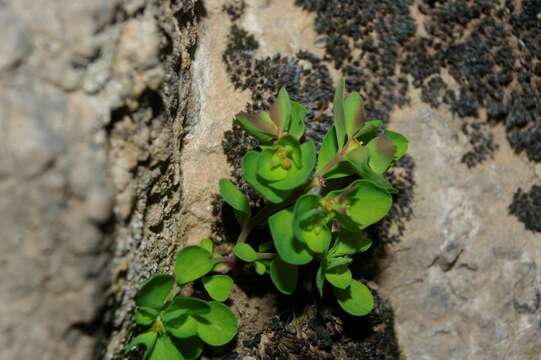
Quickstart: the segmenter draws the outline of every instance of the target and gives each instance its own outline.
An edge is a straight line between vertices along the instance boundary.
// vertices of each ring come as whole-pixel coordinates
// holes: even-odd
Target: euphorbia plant
[[[354,255],[369,249],[372,243],[364,232],[367,227],[381,220],[389,211],[392,205],[392,194],[397,190],[384,178],[384,173],[406,153],[408,142],[401,134],[384,129],[380,120],[364,120],[361,96],[356,91],[344,98],[344,81],[341,80],[335,94],[333,124],[324,137],[318,154],[313,141],[303,141],[305,109],[297,102],[291,101],[285,89],[281,89],[277,99],[270,110],[254,114],[241,113],[235,118],[244,130],[259,141],[259,147],[246,153],[242,162],[243,178],[268,202],[259,212],[252,214],[249,200],[230,180],[221,179],[219,184],[220,192],[225,202],[230,205],[241,228],[232,255],[222,256],[214,252],[212,240],[206,239],[197,246],[188,246],[181,250],[176,257],[175,277],[164,274],[155,275],[142,286],[135,298],[136,308],[134,322],[144,330],[129,343],[127,351],[141,345],[146,348],[142,358],[179,360],[199,358],[205,343],[211,346],[221,346],[232,340],[237,333],[237,321],[233,313],[222,302],[228,299],[233,285],[232,279],[223,273],[229,271],[237,258],[252,265],[259,275],[269,274],[277,289],[284,294],[293,294],[298,284],[298,268],[316,260],[319,266],[314,278],[320,296],[323,296],[324,284],[329,283],[339,305],[352,316],[367,315],[373,308],[373,298],[368,286],[353,278],[349,266]],[[180,295],[182,287],[200,278],[211,301]],[[252,229],[265,223],[269,225],[272,241],[256,243],[259,239],[250,237]],[[333,180],[342,178],[338,186]],[[213,271],[219,274],[207,275]]]
[[[326,281],[330,284],[340,306],[350,314],[358,316],[367,314],[373,309],[373,298],[367,286],[353,279],[349,268],[353,255],[367,250],[372,243],[363,230],[382,219],[392,207],[392,194],[397,190],[384,178],[384,173],[406,153],[408,141],[401,134],[384,129],[381,120],[365,120],[360,94],[353,92],[344,98],[344,81],[341,80],[335,94],[333,124],[324,137],[318,155],[312,141],[303,142],[305,109],[299,103],[290,100],[286,91],[282,88],[276,101],[268,112],[264,111],[257,114],[239,114],[236,118],[241,127],[260,142],[259,148],[248,152],[243,158],[242,167],[244,178],[268,203],[259,212],[252,216],[248,200],[229,180],[221,179],[220,190],[225,201],[233,207],[241,228],[234,251],[238,258],[253,264],[258,274],[269,273],[278,290],[291,295],[297,287],[298,267],[317,260],[320,268],[314,278],[321,297]],[[257,251],[246,242],[254,243],[258,239],[250,239],[251,230],[266,222],[269,226],[273,242],[260,244]],[[332,179],[344,178],[350,184],[337,188]]]

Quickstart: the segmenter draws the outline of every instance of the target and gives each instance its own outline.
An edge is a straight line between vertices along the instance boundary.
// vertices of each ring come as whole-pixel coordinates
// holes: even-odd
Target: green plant
[[[205,343],[211,346],[221,346],[232,340],[237,332],[237,320],[229,308],[221,303],[228,299],[233,285],[232,279],[223,273],[233,268],[238,260],[250,264],[259,275],[269,274],[277,289],[284,294],[292,294],[297,287],[299,267],[314,261],[320,262],[315,280],[319,295],[323,297],[325,283],[329,283],[339,305],[351,315],[362,316],[370,313],[375,302],[367,285],[352,278],[350,267],[354,255],[368,250],[372,243],[363,230],[382,219],[390,210],[396,189],[385,179],[384,174],[407,151],[408,141],[401,134],[383,129],[383,123],[378,120],[364,121],[361,96],[356,91],[344,98],[344,81],[341,80],[335,94],[334,103],[334,123],[325,136],[318,154],[312,141],[303,142],[305,110],[299,103],[291,101],[285,89],[281,89],[277,99],[270,110],[254,114],[240,114],[235,118],[245,130],[260,142],[259,149],[248,151],[243,158],[242,167],[244,178],[268,203],[256,214],[252,214],[249,200],[230,180],[221,179],[219,183],[220,192],[225,202],[230,205],[241,228],[232,254],[225,256],[217,254],[210,239],[203,239],[199,245],[184,247],[176,256],[175,276],[164,274],[155,275],[142,286],[135,298],[136,307],[134,322],[144,330],[127,345],[128,352],[140,345],[146,348],[142,358],[174,360],[199,358]],[[259,243],[256,249],[247,242],[254,227],[265,224],[269,225],[272,241]],[[180,295],[182,287],[199,279],[212,301]],[[220,274],[209,275],[212,271]]]
[[[233,283],[231,277],[221,274],[207,275],[219,266],[221,257],[213,252],[213,245],[211,239],[205,239],[197,246],[188,246],[179,251],[176,257],[175,276],[164,274],[157,274],[145,282],[135,297],[136,308],[134,316],[134,323],[144,329],[128,345],[125,351],[130,351],[139,346],[144,346],[143,359],[160,360],[184,360],[197,359],[201,355],[205,343],[211,346],[221,346],[231,341],[237,333],[237,319],[228,307],[221,303],[229,298]],[[203,286],[212,300],[207,301],[194,297],[180,295],[182,287],[200,278]]]
[[[335,94],[333,124],[324,137],[318,155],[313,141],[303,142],[305,108],[291,100],[283,87],[270,110],[254,114],[241,113],[236,118],[239,124],[260,143],[259,149],[248,151],[241,162],[245,180],[267,201],[267,205],[253,216],[247,198],[230,180],[220,180],[220,191],[223,198],[233,209],[241,227],[234,253],[239,259],[252,264],[258,274],[268,273],[278,290],[285,294],[292,294],[297,287],[298,267],[316,260],[320,264],[314,281],[322,297],[325,283],[329,283],[340,306],[347,312],[356,316],[367,315],[373,309],[373,297],[367,286],[352,278],[350,267],[353,255],[367,250],[372,244],[363,230],[382,219],[392,207],[392,194],[398,191],[384,178],[384,173],[405,154],[408,146],[407,138],[398,133],[383,129],[383,123],[378,120],[365,121],[361,97],[355,91],[344,98],[344,81],[341,80]],[[268,222],[273,242],[259,245],[258,251],[246,243],[252,230]]]

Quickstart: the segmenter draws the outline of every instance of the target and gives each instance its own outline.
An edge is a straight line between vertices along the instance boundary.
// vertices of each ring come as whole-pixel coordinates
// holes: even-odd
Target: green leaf
[[[294,222],[293,226],[295,235],[298,239],[306,244],[313,252],[322,253],[328,249],[332,236],[331,232],[327,224],[327,213],[319,206],[321,199],[318,195],[312,194],[305,194],[298,199],[294,208]]]
[[[235,119],[246,132],[264,144],[270,144],[277,137],[278,133],[278,129],[272,121],[268,112],[261,112],[263,113],[255,114],[239,113]]]
[[[260,152],[258,159],[257,166],[257,175],[261,177],[265,181],[278,181],[283,179],[287,177],[288,171],[280,165],[280,161],[277,154],[275,149],[270,148],[264,150]],[[279,162],[276,165],[275,162]]]
[[[177,296],[173,300],[168,306],[165,311],[163,317],[163,321],[169,321],[176,318],[180,317],[186,314],[192,314],[208,313],[210,309],[207,302],[197,298],[193,297]]]
[[[391,193],[397,193],[397,190],[380,174],[375,173],[370,167],[368,163],[369,157],[369,153],[368,149],[364,146],[359,146],[359,147],[351,151],[346,155],[346,159],[350,164],[362,178],[372,181],[378,187],[387,191]]]
[[[392,196],[386,191],[379,188],[370,181],[368,180],[358,180],[351,184],[354,186],[358,186],[357,190],[348,197],[349,201],[351,201],[351,205],[345,210],[350,219],[361,226],[361,228],[365,228],[381,220],[390,211],[392,204]]]
[[[331,270],[337,267],[351,264],[353,260],[349,257],[335,257],[329,256],[327,259],[326,270],[330,271]]]
[[[273,242],[271,241],[267,241],[262,243],[258,246],[258,252],[267,252],[273,249]]]
[[[289,135],[293,137],[298,140],[300,140],[304,133],[305,127],[305,115],[306,111],[304,107],[300,103],[292,101],[291,104],[291,120],[288,131]]]
[[[258,160],[260,153],[253,151],[248,151],[243,158],[242,163],[243,174],[247,182],[260,194],[267,200],[273,203],[281,203],[288,197],[291,192],[280,191],[272,188],[262,183],[259,179],[257,175],[257,168]]]
[[[248,199],[229,179],[222,178],[219,182],[220,193],[226,203],[227,203],[235,210],[235,214],[241,226],[251,214],[250,204]]]
[[[344,177],[354,174],[353,169],[345,162],[341,162],[329,168],[324,170],[325,166],[332,160],[335,158],[338,152],[338,148],[336,134],[334,126],[331,126],[323,138],[317,162],[316,170],[316,174],[327,179],[332,179]]]
[[[396,152],[394,142],[393,144],[392,140],[384,135],[380,135],[371,140],[367,145],[369,153],[369,166],[375,173],[382,174],[387,170],[392,163]]]
[[[185,360],[192,360],[199,359],[203,351],[204,344],[197,336],[193,336],[188,338],[173,338],[171,339],[174,343],[177,348],[181,353]]]
[[[188,246],[179,251],[176,258],[176,268],[175,266],[176,279],[179,284],[184,284],[195,280],[205,275],[212,270],[215,264],[215,261],[211,259],[211,255],[205,250],[198,246]]]
[[[334,287],[342,289],[346,289],[350,285],[352,281],[352,275],[350,269],[345,265],[341,265],[332,268],[325,271],[325,277]]]
[[[150,357],[151,360],[184,360],[184,358],[171,340],[168,335],[162,335],[158,337],[158,338],[155,344],[154,348]]]
[[[170,292],[174,284],[174,279],[172,276],[165,274],[157,274],[145,282],[141,288],[137,293],[135,297],[135,302],[138,307],[143,307],[147,308],[160,309]]]
[[[321,263],[316,274],[316,286],[318,290],[320,297],[323,297],[324,281],[325,280],[324,271],[322,264]]]
[[[399,160],[407,151],[408,147],[408,141],[406,137],[399,133],[387,130],[385,130],[384,135],[391,139],[395,146],[396,150],[395,154],[394,155],[395,160]]]
[[[135,323],[141,325],[145,326],[149,325],[154,322],[154,320],[158,317],[159,311],[160,310],[152,308],[146,307],[137,307],[137,308],[134,315],[134,319]]]
[[[264,263],[260,261],[256,261],[254,264],[255,270],[258,275],[263,275],[265,274],[267,270],[265,265]]]
[[[166,331],[177,338],[188,338],[192,337],[197,334],[198,323],[193,316],[187,314],[177,317],[165,322]]]
[[[198,322],[197,332],[199,337],[206,343],[212,346],[221,346],[231,341],[235,336],[237,332],[238,326],[237,320],[235,316],[229,308],[220,302],[209,302],[210,312],[206,314],[197,315],[196,318]]]
[[[274,245],[280,257],[285,261],[291,264],[298,265],[303,265],[308,263],[312,260],[313,256],[306,246],[295,238],[293,230],[293,220],[294,218],[293,211],[291,208],[285,209],[269,217],[268,222],[273,240]]]
[[[298,267],[295,265],[288,264],[278,257],[276,257],[271,261],[270,271],[271,279],[274,284],[279,291],[287,295],[291,295],[295,290],[297,285],[298,279]]]
[[[316,157],[315,145],[311,140],[302,144],[300,149],[302,158],[301,159],[302,164],[300,168],[293,166],[289,169],[286,177],[281,180],[267,184],[275,190],[284,191],[293,190],[300,186],[305,184],[309,178],[315,165]]]
[[[207,238],[200,241],[199,246],[207,251],[211,254],[213,253],[213,249],[214,245],[213,241],[210,239]]]
[[[235,255],[242,260],[246,262],[253,262],[257,260],[257,253],[249,244],[245,243],[239,243],[237,244],[236,244],[233,250]]]
[[[131,351],[135,349],[138,345],[144,345],[145,351],[143,355],[143,359],[147,359],[152,351],[156,342],[158,335],[156,332],[151,331],[147,331],[139,335],[132,339],[126,347],[125,350],[126,353]]]
[[[355,138],[363,144],[367,144],[370,140],[377,136],[380,132],[381,127],[383,126],[383,122],[380,120],[371,120],[365,122],[361,128],[359,129],[355,135]]]
[[[345,127],[348,138],[353,138],[356,133],[363,125],[363,104],[361,96],[358,92],[353,92],[347,96],[344,101],[344,107]]]
[[[212,299],[222,302],[228,299],[230,295],[233,285],[233,281],[230,276],[224,275],[215,275],[213,276],[207,276],[202,279],[203,285],[206,290]]]
[[[369,314],[372,310],[374,306],[374,300],[371,292],[366,285],[356,280],[352,280],[350,285],[348,288],[344,289],[333,287],[333,290],[340,306],[348,313],[355,316],[363,316]]]
[[[344,95],[345,81],[342,77],[339,82],[335,92],[333,103],[333,118],[337,141],[338,149],[341,150],[344,144],[345,140],[345,125],[344,102]]]
[[[277,98],[271,107],[270,113],[273,121],[280,130],[280,134],[284,130],[288,129],[289,125],[291,110],[291,102],[286,90],[283,86],[280,90]]]
[[[372,244],[372,242],[367,236],[362,233],[356,232],[350,232],[344,229],[343,229],[337,233],[335,242],[329,253],[330,256],[334,256],[353,255],[353,254],[363,252],[369,249]]]

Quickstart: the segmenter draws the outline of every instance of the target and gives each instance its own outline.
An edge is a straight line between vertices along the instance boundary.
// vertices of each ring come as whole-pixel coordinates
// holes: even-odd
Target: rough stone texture
[[[505,141],[502,128],[495,129],[496,138],[501,147],[493,159],[469,171],[457,155],[468,143],[455,119],[445,110],[436,110],[414,99],[410,107],[394,112],[391,116],[391,126],[407,134],[410,140],[410,153],[416,161],[414,215],[399,243],[388,247],[383,269],[378,279],[382,292],[389,297],[395,311],[395,324],[402,352],[409,359],[537,359],[541,351],[541,273],[539,269],[541,247],[539,235],[529,231],[514,217],[509,215],[507,208],[516,187],[525,187],[539,179],[525,156],[515,156]],[[412,99],[418,98],[419,94],[413,94]]]
[[[180,169],[178,165],[182,126],[189,104],[191,59],[196,39],[197,9],[193,1],[140,0],[122,1],[92,1],[9,0],[0,2],[0,20],[3,26],[0,36],[0,217],[2,232],[0,239],[0,318],[0,359],[75,359],[102,358],[105,348],[95,340],[104,337],[111,341],[107,357],[117,354],[126,336],[134,288],[150,273],[167,266],[178,243],[177,219],[180,196]],[[103,311],[112,307],[117,311]]]

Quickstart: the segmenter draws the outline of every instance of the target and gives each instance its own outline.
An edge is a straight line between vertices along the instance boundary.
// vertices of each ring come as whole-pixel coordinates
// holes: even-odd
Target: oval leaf
[[[224,200],[228,204],[239,213],[242,215],[240,219],[238,219],[241,224],[251,215],[251,211],[248,198],[228,179],[222,178],[219,182],[220,193]]]
[[[156,332],[150,331],[141,334],[132,339],[126,347],[125,352],[131,351],[140,345],[144,346],[145,350],[143,355],[143,359],[147,359],[151,353],[154,348],[158,335]]]
[[[310,176],[315,165],[316,157],[315,144],[311,141],[302,144],[300,148],[301,152],[301,167],[291,166],[285,179],[269,183],[269,186],[278,191],[288,191],[293,190],[306,183]]]
[[[293,230],[293,222],[294,218],[293,211],[290,207],[290,209],[285,209],[268,218],[268,222],[273,240],[274,245],[280,257],[285,261],[291,264],[298,265],[303,265],[309,263],[313,257],[311,253],[305,245],[295,238]]]
[[[193,336],[189,338],[171,338],[175,345],[181,353],[185,360],[192,360],[199,359],[203,351],[204,344],[197,336]]]
[[[212,240],[207,238],[200,241],[199,246],[207,251],[211,254],[213,253],[213,249],[214,245]]]
[[[215,264],[215,261],[211,259],[211,254],[207,251],[198,246],[188,246],[178,252],[176,259],[176,265],[175,269],[176,279],[178,283],[183,284],[193,281],[205,275],[212,270]]]
[[[257,168],[258,160],[260,153],[253,151],[248,151],[244,156],[242,162],[242,168],[244,177],[249,184],[264,198],[269,201],[273,203],[279,203],[283,201],[288,197],[291,192],[286,192],[273,189],[266,185],[260,181],[257,175]]]
[[[395,154],[394,155],[395,160],[399,160],[407,151],[408,147],[408,141],[406,137],[399,133],[387,130],[385,130],[384,135],[391,139],[395,146],[396,150]]]
[[[210,309],[206,301],[194,297],[177,296],[173,300],[169,305],[165,311],[163,317],[164,321],[168,321],[186,314],[191,314],[208,313]]]
[[[252,262],[257,260],[257,253],[249,244],[245,243],[240,243],[236,244],[233,250],[235,255],[236,256],[242,260],[246,262]]]
[[[197,334],[198,323],[193,316],[185,314],[185,315],[180,316],[166,322],[165,323],[166,330],[172,335],[177,338],[188,338],[192,337]]]
[[[171,340],[168,335],[162,335],[158,337],[158,338],[155,344],[154,348],[150,357],[150,360],[165,360],[163,359],[172,360],[184,360],[184,358]]]
[[[335,242],[329,253],[330,256],[334,256],[353,255],[353,254],[363,252],[369,249],[372,243],[372,242],[365,234],[357,232],[350,232],[343,229],[337,233]]]
[[[209,313],[195,316],[198,322],[197,332],[199,337],[206,343],[212,346],[221,346],[231,341],[235,336],[237,332],[238,326],[237,320],[235,316],[227,306],[219,302],[209,302],[210,309]]]
[[[391,139],[384,135],[375,138],[370,141],[367,146],[369,153],[369,165],[374,172],[381,174],[385,172],[393,162],[396,151],[395,146]]]
[[[279,291],[287,295],[292,294],[295,290],[297,285],[298,277],[298,267],[295,265],[288,264],[278,257],[273,259],[271,264],[270,271],[271,279]]]
[[[350,196],[351,206],[345,210],[347,214],[352,220],[363,228],[373,224],[381,220],[389,211],[392,205],[392,196],[386,191],[381,189],[368,180],[358,180],[351,184],[359,186],[356,191]]]
[[[174,284],[174,279],[172,276],[165,274],[157,274],[145,282],[141,288],[137,293],[135,297],[135,302],[138,307],[143,307],[156,309],[160,309],[170,292]]]
[[[341,289],[345,289],[351,284],[352,280],[352,275],[350,270],[346,265],[341,265],[332,268],[325,272],[325,277],[333,286]]]
[[[144,326],[149,325],[154,322],[154,320],[158,317],[159,313],[159,311],[160,310],[146,307],[137,307],[136,311],[134,315],[134,320],[136,324],[142,325]]]
[[[347,96],[344,101],[344,111],[345,125],[346,131],[348,138],[352,138],[356,133],[363,125],[363,105],[361,95],[357,92],[353,92]]]
[[[339,304],[345,311],[354,316],[363,316],[369,314],[372,310],[374,306],[374,300],[371,292],[366,285],[353,279],[350,285],[347,289],[342,289],[334,287],[332,288]]]
[[[224,275],[215,275],[213,276],[207,276],[202,279],[203,285],[206,290],[211,298],[217,301],[223,302],[229,298],[233,285],[233,281],[230,276]]]
[[[291,119],[288,131],[288,134],[295,138],[295,139],[300,140],[304,133],[305,125],[305,115],[306,111],[304,107],[299,103],[292,101],[291,104]]]

